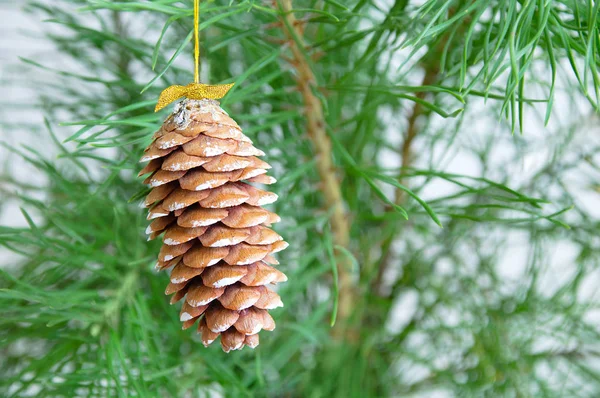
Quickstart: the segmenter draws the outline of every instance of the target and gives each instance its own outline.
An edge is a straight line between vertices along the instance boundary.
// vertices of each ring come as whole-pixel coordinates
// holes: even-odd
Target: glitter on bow
[[[234,84],[212,85],[197,83],[191,83],[185,86],[177,85],[171,86],[162,91],[160,95],[155,108],[155,113],[179,98],[184,97],[195,100],[206,99],[219,99],[225,96]]]

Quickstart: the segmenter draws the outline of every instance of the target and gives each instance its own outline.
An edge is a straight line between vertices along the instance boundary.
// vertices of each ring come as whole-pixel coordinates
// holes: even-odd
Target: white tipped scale
[[[235,277],[231,277],[227,278],[223,278],[213,282],[212,286],[215,288],[219,288],[231,285],[239,280],[239,278]]]
[[[170,213],[171,212],[158,211],[149,213],[147,219],[149,220],[153,220],[162,217],[168,216]]]
[[[180,316],[180,321],[183,322],[190,320],[193,318],[189,313],[185,312],[183,312]]]
[[[278,200],[278,195],[274,193],[270,192],[267,193],[269,194],[264,195],[258,199],[257,204],[260,206],[267,205],[273,203]]]

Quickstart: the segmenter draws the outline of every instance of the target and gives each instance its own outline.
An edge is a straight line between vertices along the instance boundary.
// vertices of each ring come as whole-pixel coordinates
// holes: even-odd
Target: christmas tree
[[[600,393],[597,278],[600,261],[600,143],[598,127],[600,88],[600,5],[592,2],[400,1],[201,1],[199,12],[199,82],[214,85],[234,84],[221,99],[185,98],[154,112],[161,91],[172,85],[184,86],[193,80],[195,31],[193,1],[32,0],[22,3],[33,24],[19,28],[19,37],[33,37],[44,45],[32,55],[6,61],[5,88],[32,93],[26,100],[5,95],[3,100],[0,249],[3,257],[0,277],[1,396],[137,396],[484,397],[597,397]],[[203,127],[179,124],[177,137],[167,125],[186,108]],[[199,193],[182,208],[167,196],[184,188]],[[243,246],[264,245],[259,257],[230,254]],[[221,207],[206,191],[223,192],[238,199]],[[215,321],[216,312],[227,314],[227,328]],[[268,282],[285,281],[271,292],[265,293]],[[144,204],[162,222],[148,221]],[[150,162],[138,178],[143,155]],[[221,343],[208,346],[222,332]]]

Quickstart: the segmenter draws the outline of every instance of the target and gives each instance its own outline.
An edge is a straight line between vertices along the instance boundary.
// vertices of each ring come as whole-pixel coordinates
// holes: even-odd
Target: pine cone
[[[206,347],[220,335],[224,352],[240,349],[245,345],[254,348],[259,344],[258,332],[262,329],[273,330],[276,325],[267,310],[283,306],[280,296],[267,288],[268,284],[286,281],[287,277],[272,266],[279,263],[271,254],[284,249],[289,245],[279,235],[268,227],[281,219],[276,214],[260,207],[276,200],[278,195],[257,188],[252,184],[273,184],[275,179],[265,174],[271,166],[257,157],[265,154],[253,146],[251,141],[221,107],[217,101],[206,99],[202,100],[184,100],[177,104],[173,112],[154,136],[141,161],[149,161],[139,175],[152,173],[145,181],[152,189],[144,202],[149,211],[148,219],[152,221],[147,230],[150,240],[164,233],[157,265],[158,270],[173,268],[165,294],[174,294],[170,303],[185,299],[179,316],[185,330],[199,320],[198,330]]]

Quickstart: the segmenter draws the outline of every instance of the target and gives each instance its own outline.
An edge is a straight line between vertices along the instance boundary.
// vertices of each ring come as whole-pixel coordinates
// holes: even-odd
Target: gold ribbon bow
[[[191,83],[185,86],[177,85],[171,86],[162,91],[159,97],[155,109],[155,113],[179,98],[184,97],[197,100],[204,99],[219,99],[225,96],[229,90],[233,87],[234,83],[219,85],[211,85],[199,83]]]

